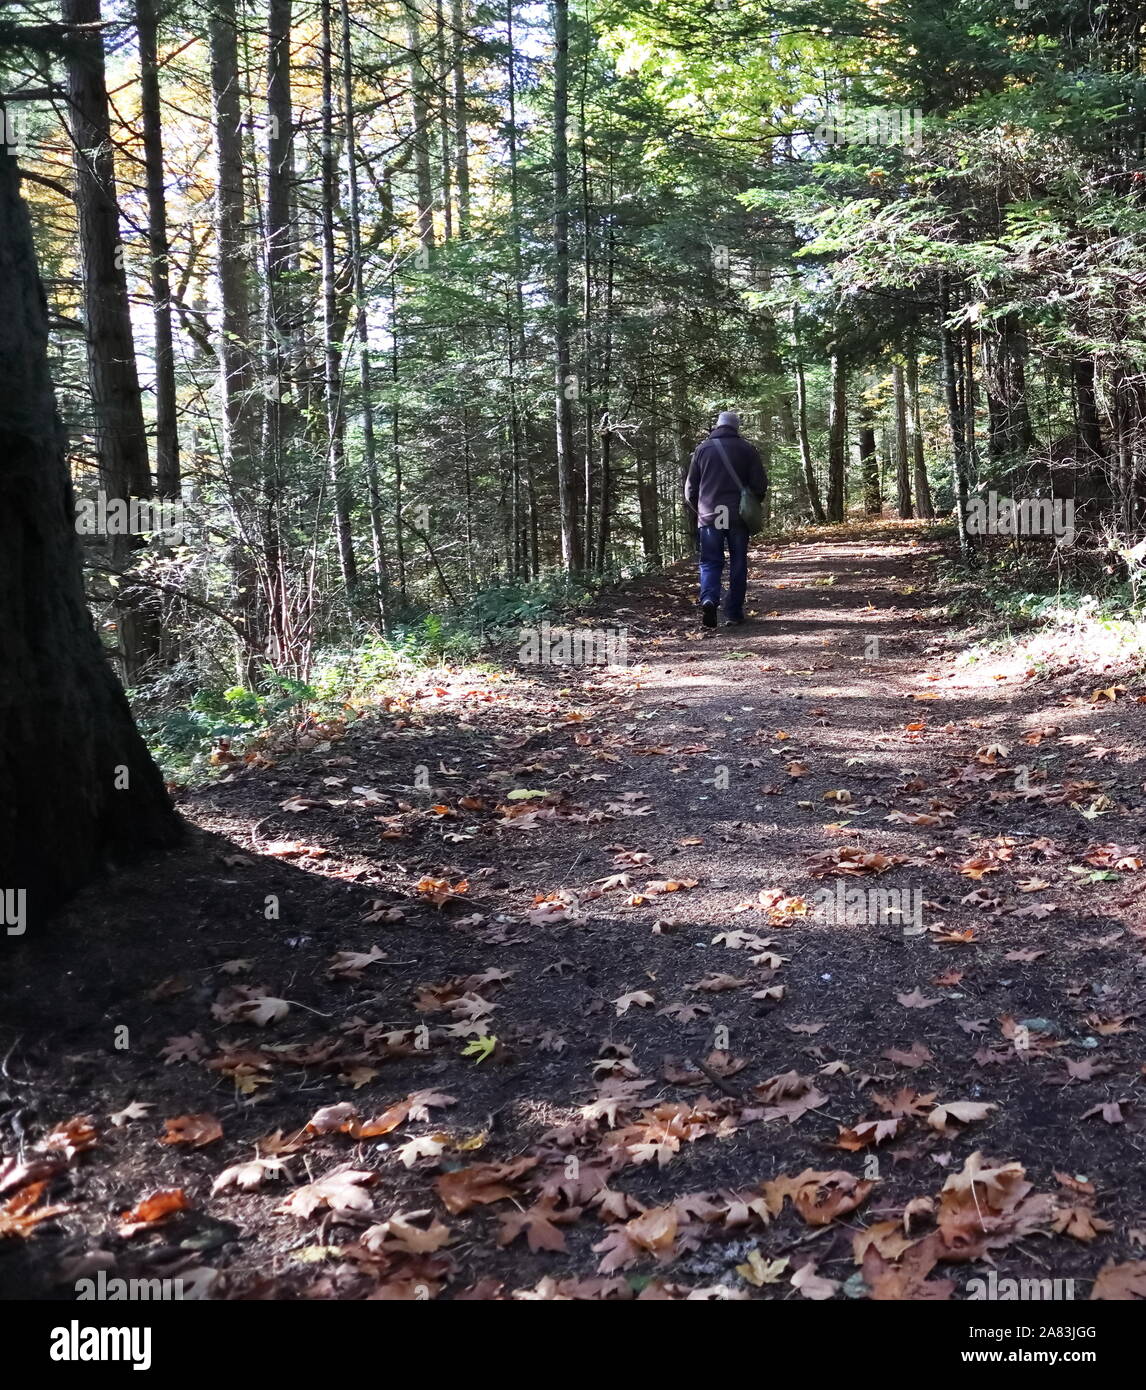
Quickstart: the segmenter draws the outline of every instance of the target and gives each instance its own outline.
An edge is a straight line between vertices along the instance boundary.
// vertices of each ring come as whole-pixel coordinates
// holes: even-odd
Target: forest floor
[[[1008,652],[961,662],[966,636],[936,620],[931,578],[937,546],[915,527],[885,524],[755,551],[746,626],[701,632],[691,565],[609,591],[580,622],[627,628],[628,664],[611,668],[520,667],[431,677],[343,724],[310,730],[180,799],[190,832],[184,848],[89,888],[41,939],[8,944],[0,1106],[0,1293],[70,1299],[82,1277],[172,1277],[207,1298],[968,1298],[987,1277],[1073,1280],[1074,1298],[1146,1298],[1145,831],[1146,679],[1076,665],[1052,677],[1023,670]],[[834,917],[823,894],[854,891]]]

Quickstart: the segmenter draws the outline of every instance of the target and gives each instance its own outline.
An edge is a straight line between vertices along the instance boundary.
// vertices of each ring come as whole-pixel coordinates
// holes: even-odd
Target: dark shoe
[[[745,620],[744,616],[729,616],[725,618],[725,625],[730,626],[739,626],[744,624]]]
[[[702,605],[702,623],[705,628],[712,629],[717,627],[717,605],[712,602],[707,602]]]

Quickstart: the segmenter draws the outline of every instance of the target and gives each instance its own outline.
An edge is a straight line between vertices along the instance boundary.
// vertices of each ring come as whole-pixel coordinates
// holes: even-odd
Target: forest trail
[[[70,1211],[0,1269],[48,1288],[93,1267],[188,1276],[217,1297],[964,1297],[976,1277],[1074,1278],[1078,1297],[1117,1296],[1146,1233],[1140,1032],[1146,916],[1140,903],[1143,710],[1132,687],[1100,697],[1078,677],[1036,682],[1007,658],[960,664],[961,637],[930,614],[933,548],[908,524],[755,550],[745,627],[701,632],[691,565],[612,589],[580,621],[627,636],[627,665],[426,680],[369,717],[307,734],[309,749],[278,749],[182,801],[194,829],[186,848],[86,891],[52,930],[69,968],[40,940],[13,964],[13,1096],[31,1080],[42,1109],[19,1117],[29,1145],[72,1116],[92,1116],[44,1158],[71,1167]],[[125,1234],[120,1216],[157,1191],[176,1209]],[[1019,1167],[972,1187],[973,1155]],[[823,890],[853,914],[833,921]]]

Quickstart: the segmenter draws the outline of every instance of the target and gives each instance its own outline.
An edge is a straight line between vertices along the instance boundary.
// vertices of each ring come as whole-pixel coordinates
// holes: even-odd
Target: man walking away
[[[769,484],[758,450],[740,435],[740,418],[734,411],[721,411],[716,426],[693,453],[685,484],[685,501],[698,515],[700,599],[703,626],[716,628],[726,548],[728,557],[728,586],[723,607],[726,623],[733,626],[743,623],[748,571],[748,530],[740,519],[741,490],[747,488],[761,501]]]

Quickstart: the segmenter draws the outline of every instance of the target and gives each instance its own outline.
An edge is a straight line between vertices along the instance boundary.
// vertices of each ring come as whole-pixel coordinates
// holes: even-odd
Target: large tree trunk
[[[16,160],[0,148],[0,416],[0,684],[4,748],[0,764],[0,889],[26,893],[26,925],[33,925],[110,861],[174,843],[180,831],[160,776],[134,726],[125,697],[108,664],[84,602],[74,504],[63,435],[48,370],[46,301],[37,276],[29,218],[19,194]],[[6,912],[5,931],[18,935],[20,925]]]

